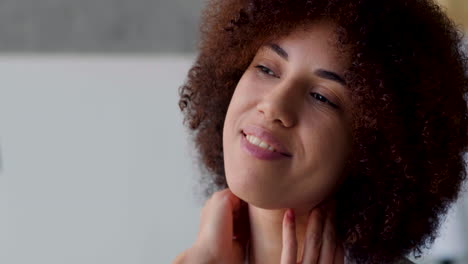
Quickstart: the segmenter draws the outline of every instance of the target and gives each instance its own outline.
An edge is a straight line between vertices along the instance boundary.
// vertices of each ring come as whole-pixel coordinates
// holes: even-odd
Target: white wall
[[[4,57],[0,58],[2,82],[0,90],[0,141],[3,164],[0,179],[0,263],[4,264],[123,263],[169,263],[180,251],[189,246],[195,237],[198,223],[198,210],[192,192],[194,174],[188,150],[187,140],[177,102],[177,90],[184,79],[192,59],[181,57],[94,57],[90,56],[42,57]]]
[[[193,191],[198,172],[193,164],[193,156],[177,105],[178,87],[182,84],[193,57],[175,56],[160,57],[142,56],[113,57],[95,56],[0,56],[0,73],[2,80],[0,91],[0,153],[2,161],[0,175],[0,264],[71,264],[86,263],[139,264],[170,263],[177,254],[191,245],[195,238],[199,219],[199,205]],[[434,252],[442,255],[454,248],[466,248],[466,241],[456,236],[462,233],[468,234],[466,226],[456,221],[450,229],[455,231]]]

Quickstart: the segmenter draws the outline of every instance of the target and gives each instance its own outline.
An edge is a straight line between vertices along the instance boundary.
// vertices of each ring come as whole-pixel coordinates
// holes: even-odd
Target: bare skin
[[[196,241],[192,247],[179,254],[172,264],[213,264],[217,263],[236,264],[242,264],[245,257],[244,245],[234,238],[234,216],[240,208],[241,200],[232,193],[228,188],[214,194],[206,203],[202,210],[199,232]],[[282,220],[281,243],[279,264],[339,264],[344,263],[343,249],[335,236],[333,220],[333,204],[329,202],[326,206],[314,208],[308,217],[304,243],[302,247],[303,257],[296,254],[299,248],[296,236],[296,222],[294,212],[290,209],[286,210]],[[278,260],[274,261],[267,257],[250,255],[250,263],[278,263]]]
[[[350,153],[351,137],[350,129],[352,106],[349,91],[343,77],[349,65],[348,57],[336,49],[335,26],[327,21],[321,21],[302,28],[298,28],[286,36],[271,41],[260,47],[250,64],[239,81],[232,97],[226,116],[223,133],[223,146],[226,177],[230,190],[248,204],[248,211],[251,235],[249,263],[279,263],[284,246],[285,214],[289,208],[295,211],[295,219],[297,262],[304,256],[306,260],[311,257],[304,252],[311,213],[313,217],[326,222],[328,213],[319,214],[312,212],[317,208],[330,204],[336,189],[344,179],[344,167]],[[283,146],[283,151],[290,153],[288,158],[273,160],[265,160],[245,150],[243,143],[250,126],[261,127],[275,137]],[[327,232],[333,230],[320,224],[314,224],[314,229],[322,229]],[[270,145],[276,144],[265,136],[261,141]]]
[[[282,263],[292,263],[291,260],[294,257],[297,263],[342,263],[340,262],[335,262],[333,253],[337,247],[336,235],[334,228],[334,206],[333,201],[325,205],[315,208],[310,212],[299,213],[291,209],[281,210],[276,213],[278,217],[263,209],[249,205],[249,211],[251,239],[251,250],[249,258],[249,263],[277,263],[280,258]],[[318,257],[321,250],[322,262],[318,262]],[[258,241],[260,237],[262,241]]]
[[[223,129],[223,146],[226,177],[229,188],[213,195],[203,207],[199,234],[193,246],[178,257],[174,263],[178,264],[193,263],[224,263],[233,264],[244,263],[244,239],[232,239],[233,234],[249,229],[249,264],[276,263],[287,264],[304,263],[325,264],[344,263],[343,250],[336,238],[334,224],[335,207],[333,200],[334,193],[344,179],[344,169],[350,150],[351,142],[350,123],[352,104],[343,76],[348,66],[347,57],[337,51],[334,45],[334,25],[324,21],[296,30],[289,35],[266,44],[260,48],[238,83],[229,105]],[[253,133],[252,126],[264,132],[256,134],[261,142],[275,147],[272,151],[287,152],[286,158],[274,159],[265,159],[246,149],[247,133]],[[240,214],[243,203],[248,207],[247,214]],[[240,225],[244,216],[248,218],[247,227]]]

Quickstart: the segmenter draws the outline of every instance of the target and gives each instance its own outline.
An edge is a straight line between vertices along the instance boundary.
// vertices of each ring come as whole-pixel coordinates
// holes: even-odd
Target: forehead
[[[301,63],[310,64],[311,67],[324,68],[342,73],[347,69],[349,64],[347,55],[339,50],[335,31],[336,27],[331,23],[321,22],[299,27],[292,31],[287,35],[271,40],[260,48],[259,54],[270,53],[276,53],[281,55],[281,52],[275,51],[275,45],[285,51],[285,56],[281,56],[289,62],[294,63]]]

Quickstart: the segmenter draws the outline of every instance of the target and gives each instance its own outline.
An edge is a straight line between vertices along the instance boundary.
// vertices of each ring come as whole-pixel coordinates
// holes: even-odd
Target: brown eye
[[[329,104],[331,106],[335,108],[339,108],[338,107],[337,105],[333,103],[325,97],[323,95],[316,93],[310,93],[313,98],[323,103]]]
[[[273,71],[266,67],[262,65],[258,65],[254,67],[258,69],[262,72],[262,73],[276,78],[279,78]]]

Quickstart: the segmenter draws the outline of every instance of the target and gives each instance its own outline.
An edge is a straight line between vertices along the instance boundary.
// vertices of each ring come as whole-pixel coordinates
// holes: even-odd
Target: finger
[[[246,244],[250,237],[250,225],[248,208],[248,204],[245,202],[241,200],[240,204],[241,204],[239,209],[234,211],[234,217],[233,236],[236,240],[237,241],[243,244]]]
[[[229,189],[224,189],[224,190],[214,193],[210,199],[207,202],[205,206],[202,210],[202,217],[201,222],[200,235],[205,242],[206,243],[217,248],[223,246],[228,246],[232,245],[233,229],[233,213],[240,208],[240,199],[233,194]]]
[[[320,249],[322,244],[322,235],[324,222],[322,209],[318,208],[314,208],[310,214],[309,217],[306,231],[306,235],[304,243],[303,256],[302,264],[314,264],[318,263],[320,253]]]
[[[322,264],[328,264],[333,263],[335,254],[336,244],[336,235],[335,230],[334,223],[332,220],[332,208],[328,208],[329,210],[326,214],[324,228],[322,238],[323,243],[320,252],[319,263]]]
[[[342,245],[340,244],[338,244],[335,251],[334,264],[344,264],[344,258],[345,258],[344,254],[344,250]]]
[[[282,233],[283,240],[281,256],[281,264],[296,264],[297,252],[297,245],[295,225],[295,217],[293,209],[288,209],[285,214],[283,218],[283,222]]]
[[[172,264],[179,264],[183,263],[183,262],[185,259],[186,253],[187,255],[187,250],[184,251],[177,256],[176,257],[173,261]]]
[[[201,211],[201,218],[200,225],[205,224],[209,221],[210,221],[213,214],[213,210],[219,207],[219,203],[224,201],[223,200],[227,195],[231,195],[231,194],[235,197],[229,197],[229,199],[236,198],[229,189],[225,189],[216,192],[211,195],[211,196],[205,203]],[[234,208],[231,209],[235,212],[238,208],[240,206],[240,202],[238,203],[234,203]]]

